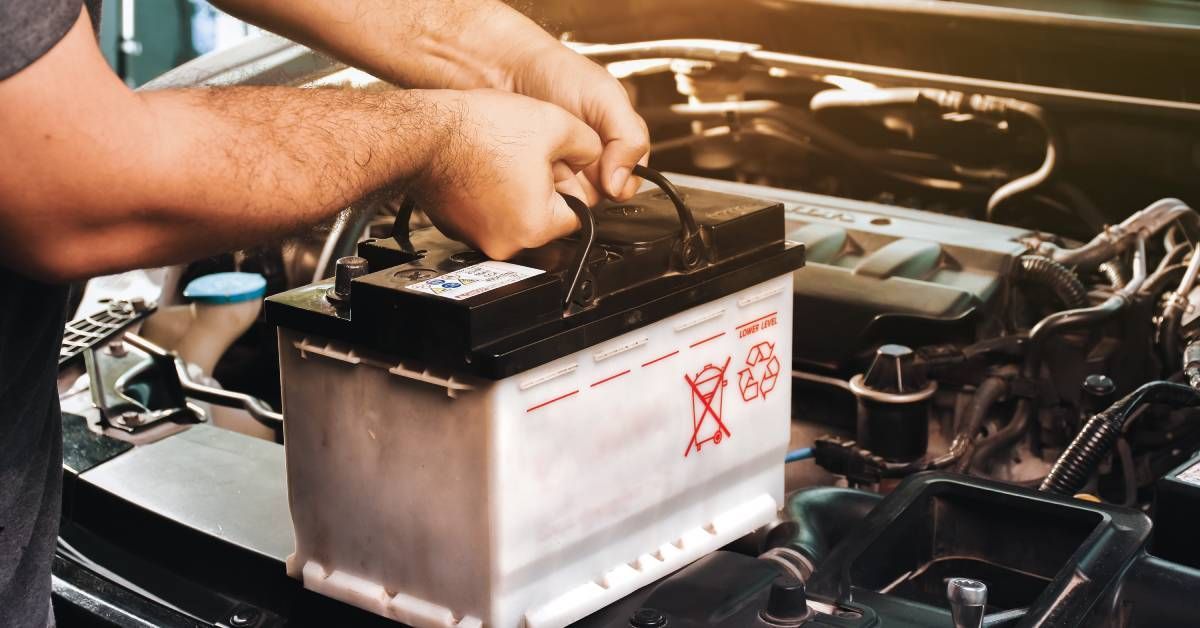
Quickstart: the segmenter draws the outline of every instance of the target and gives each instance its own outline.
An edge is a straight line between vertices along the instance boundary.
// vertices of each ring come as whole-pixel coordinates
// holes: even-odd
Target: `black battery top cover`
[[[583,225],[578,233],[520,253],[505,262],[490,260],[467,245],[449,239],[433,227],[407,232],[409,203],[401,212],[392,238],[362,241],[357,248],[369,271],[351,282],[348,298],[336,298],[328,280],[268,297],[266,319],[275,325],[349,343],[358,348],[495,379],[504,378],[596,344],[626,332],[800,268],[804,263],[804,245],[786,241],[783,204],[699,189],[676,188],[659,173],[639,166],[634,173],[659,186],[623,202],[604,202],[590,210],[575,198],[567,198]]]

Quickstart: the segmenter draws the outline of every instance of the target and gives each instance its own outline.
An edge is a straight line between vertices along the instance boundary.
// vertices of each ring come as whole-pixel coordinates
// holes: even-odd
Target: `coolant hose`
[[[1178,199],[1166,198],[1158,201],[1135,213],[1118,225],[1109,228],[1082,246],[1072,249],[1064,249],[1049,243],[1040,243],[1039,252],[1050,257],[1065,265],[1087,269],[1094,268],[1118,255],[1137,239],[1143,239],[1165,228],[1183,216],[1195,215],[1189,207]]]
[[[1098,323],[1111,317],[1125,308],[1141,289],[1147,278],[1147,272],[1145,238],[1138,238],[1135,242],[1135,248],[1133,258],[1133,274],[1125,285],[1102,303],[1089,307],[1065,310],[1048,315],[1040,321],[1030,330],[1026,350],[1024,373],[1025,377],[1036,377],[1040,369],[1041,351],[1048,338],[1066,329]]]
[[[883,498],[880,494],[855,489],[836,487],[817,487],[797,491],[787,498],[785,508],[785,518],[795,524],[795,533],[786,545],[801,554],[810,561],[813,567],[818,566],[820,562]]]
[[[1061,264],[1047,257],[1036,255],[1024,255],[1019,260],[1021,268],[1017,278],[1028,280],[1045,286],[1053,290],[1063,304],[1069,309],[1083,308],[1088,305],[1086,288],[1073,271]]]
[[[1165,403],[1175,406],[1191,406],[1200,405],[1200,392],[1186,385],[1165,381],[1154,381],[1143,385],[1136,390],[1095,415],[1088,421],[1060,456],[1038,490],[1064,495],[1073,495],[1082,489],[1103,458],[1109,453],[1124,429],[1126,421],[1134,409],[1145,403]]]
[[[988,472],[992,459],[1001,452],[1011,447],[1024,436],[1028,428],[1032,412],[1031,403],[1028,399],[1018,399],[1013,415],[1007,424],[994,433],[980,439],[975,445],[975,450],[968,468]]]
[[[960,473],[965,473],[969,468],[975,446],[974,441],[994,404],[1008,392],[1008,383],[1003,377],[994,376],[988,378],[981,383],[972,397],[968,407],[965,412],[965,416],[963,429],[954,437],[949,450],[954,453],[955,462],[954,470]]]

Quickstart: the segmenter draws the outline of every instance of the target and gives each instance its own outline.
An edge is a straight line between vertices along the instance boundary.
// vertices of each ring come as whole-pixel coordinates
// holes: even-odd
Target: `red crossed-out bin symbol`
[[[727,384],[726,373],[731,361],[730,356],[721,367],[709,363],[695,375],[694,379],[685,373],[684,377],[691,390],[693,421],[693,429],[691,439],[683,456],[687,457],[694,448],[698,453],[704,443],[712,442],[715,446],[731,435],[722,418],[723,395],[724,389]]]
[[[751,347],[746,358],[746,367],[738,372],[738,384],[743,400],[748,402],[760,397],[765,400],[767,396],[774,388],[778,380],[780,372],[780,362],[774,351],[775,347],[774,343],[763,341]]]

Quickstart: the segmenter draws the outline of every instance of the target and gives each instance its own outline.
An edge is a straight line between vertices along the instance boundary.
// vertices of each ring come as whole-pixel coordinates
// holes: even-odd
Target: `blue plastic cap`
[[[261,298],[265,295],[266,279],[257,273],[223,272],[198,277],[187,284],[183,293],[184,297],[200,303],[218,304],[223,303],[236,303]]]

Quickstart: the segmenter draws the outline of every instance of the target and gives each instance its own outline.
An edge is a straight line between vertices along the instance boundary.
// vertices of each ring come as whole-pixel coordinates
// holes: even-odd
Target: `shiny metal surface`
[[[197,425],[172,437],[136,448],[80,474],[79,479],[126,501],[231,544],[282,562],[295,548],[284,477],[284,452],[282,446],[238,433],[206,425]]]

